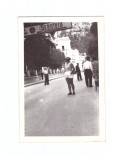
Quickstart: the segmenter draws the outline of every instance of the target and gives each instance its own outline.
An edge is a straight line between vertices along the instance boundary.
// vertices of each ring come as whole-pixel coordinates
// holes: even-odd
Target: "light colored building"
[[[81,70],[82,72],[82,66],[84,59],[85,61],[86,53],[82,53],[81,55],[77,49],[72,50],[74,49],[71,49],[71,47],[70,42],[71,42],[68,36],[66,37],[58,38],[57,37],[55,41],[56,45],[56,48],[62,50],[60,51],[64,52],[65,57],[70,57],[71,59],[71,61],[74,65],[75,67],[78,62]]]
[[[70,50],[71,46],[70,45],[70,41],[69,37],[63,37],[61,38],[57,38],[56,41],[56,48],[62,50],[60,51],[65,51],[63,52],[68,53],[66,51]],[[66,55],[65,54],[65,56],[66,56]]]
[[[64,52],[65,57],[70,57],[71,59],[71,61],[75,66],[76,64],[79,60],[79,51],[77,49],[73,50],[71,48],[70,42],[71,42],[69,38],[70,37],[63,37],[61,38],[57,38],[56,41],[56,48],[62,50],[60,51]]]

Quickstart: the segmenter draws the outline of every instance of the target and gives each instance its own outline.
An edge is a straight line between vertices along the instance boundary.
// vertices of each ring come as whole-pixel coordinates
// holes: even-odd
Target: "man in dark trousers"
[[[80,70],[79,63],[77,63],[76,68],[77,77],[78,81],[81,80],[82,80],[81,71]]]
[[[90,57],[86,57],[86,61],[84,63],[83,67],[85,78],[86,86],[89,87],[93,87],[92,84],[92,70],[93,72],[92,63],[90,61]]]

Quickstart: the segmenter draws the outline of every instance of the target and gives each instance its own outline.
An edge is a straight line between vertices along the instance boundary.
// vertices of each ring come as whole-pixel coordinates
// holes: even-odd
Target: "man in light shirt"
[[[49,68],[48,67],[44,67],[42,68],[43,72],[44,76],[45,76],[45,80],[44,84],[47,85],[49,85]]]
[[[85,76],[85,80],[87,88],[88,87],[93,87],[92,84],[92,73],[93,69],[92,64],[90,61],[90,57],[86,57],[86,61],[84,63],[83,68]]]

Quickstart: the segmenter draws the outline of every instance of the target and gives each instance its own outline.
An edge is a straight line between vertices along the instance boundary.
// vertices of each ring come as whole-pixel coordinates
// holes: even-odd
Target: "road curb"
[[[24,85],[24,87],[26,87],[38,84],[43,83],[44,83],[44,80],[42,81],[37,82]],[[65,77],[64,75],[62,76],[53,78],[49,80],[49,81],[60,78]]]

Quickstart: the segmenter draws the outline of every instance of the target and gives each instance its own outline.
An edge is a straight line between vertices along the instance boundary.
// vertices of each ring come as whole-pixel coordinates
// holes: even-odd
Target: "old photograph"
[[[35,142],[50,139],[47,141],[67,141],[79,140],[94,141],[101,141],[105,140],[105,115],[104,92],[104,70],[104,46],[103,17],[32,17],[19,17],[19,68],[20,110],[20,136],[23,141]]]

